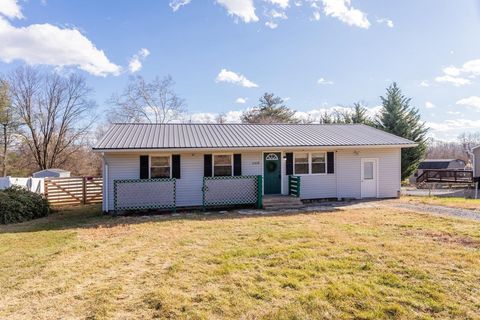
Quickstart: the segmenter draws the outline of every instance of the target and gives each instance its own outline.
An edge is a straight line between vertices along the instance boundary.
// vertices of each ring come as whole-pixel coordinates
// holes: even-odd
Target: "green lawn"
[[[100,215],[98,207],[65,210],[43,219],[21,224],[0,227],[0,318],[36,318],[40,319],[83,318],[95,319],[110,318],[130,319],[134,318],[243,319],[424,319],[439,318],[474,319],[480,317],[480,224],[472,221],[438,217],[390,209],[362,209],[303,214],[260,216],[242,216],[234,214],[192,215],[114,218]]]

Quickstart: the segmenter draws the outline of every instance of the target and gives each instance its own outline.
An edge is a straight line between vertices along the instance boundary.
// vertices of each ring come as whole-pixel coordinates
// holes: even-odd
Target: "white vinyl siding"
[[[474,155],[474,159],[473,168],[475,178],[480,176],[480,146],[473,150]]]
[[[361,158],[374,158],[378,159],[378,194],[379,198],[389,198],[396,197],[400,191],[401,169],[400,148],[389,149],[351,150],[339,150],[336,154],[336,164],[335,171],[338,176],[337,186],[338,190],[338,198],[354,198],[359,199],[361,196]]]

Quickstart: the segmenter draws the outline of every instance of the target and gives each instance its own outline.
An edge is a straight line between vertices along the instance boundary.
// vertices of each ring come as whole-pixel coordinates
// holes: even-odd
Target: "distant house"
[[[420,176],[425,170],[464,170],[467,165],[465,161],[460,159],[425,159],[420,163],[418,168],[414,175],[409,179],[411,183],[416,183],[416,178]]]
[[[43,170],[33,173],[33,177],[36,178],[48,178],[52,177],[53,178],[66,177],[70,177],[70,171],[62,170],[64,169],[50,168],[52,169],[47,169]]]
[[[397,197],[400,191],[401,169],[401,149],[416,146],[414,142],[365,125],[274,124],[114,124],[93,149],[103,156],[103,211],[135,209],[190,207],[258,203],[260,208],[262,196],[278,195],[280,204],[289,194],[303,199],[386,198]]]

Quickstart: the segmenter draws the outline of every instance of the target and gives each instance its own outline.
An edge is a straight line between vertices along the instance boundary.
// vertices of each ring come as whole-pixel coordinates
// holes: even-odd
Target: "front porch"
[[[263,177],[259,175],[247,176],[203,177],[203,187],[199,191],[202,195],[202,209],[247,206],[255,207],[259,209],[276,210],[302,208],[303,204],[300,198],[300,177],[290,176],[288,180],[289,195],[275,194],[264,195]],[[175,211],[177,207],[177,179],[123,179],[114,181],[114,211],[144,210],[153,209],[151,210],[165,209]]]

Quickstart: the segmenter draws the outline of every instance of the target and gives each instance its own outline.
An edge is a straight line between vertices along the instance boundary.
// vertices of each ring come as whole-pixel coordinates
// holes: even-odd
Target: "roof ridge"
[[[117,123],[113,123],[113,125],[217,125],[221,126],[228,125],[242,125],[248,126],[252,125],[263,126],[282,125],[303,126],[314,126],[312,125],[319,126],[367,126],[367,125],[359,123],[348,123],[350,124],[342,123],[330,123],[326,124],[314,123],[137,123],[119,122]]]

